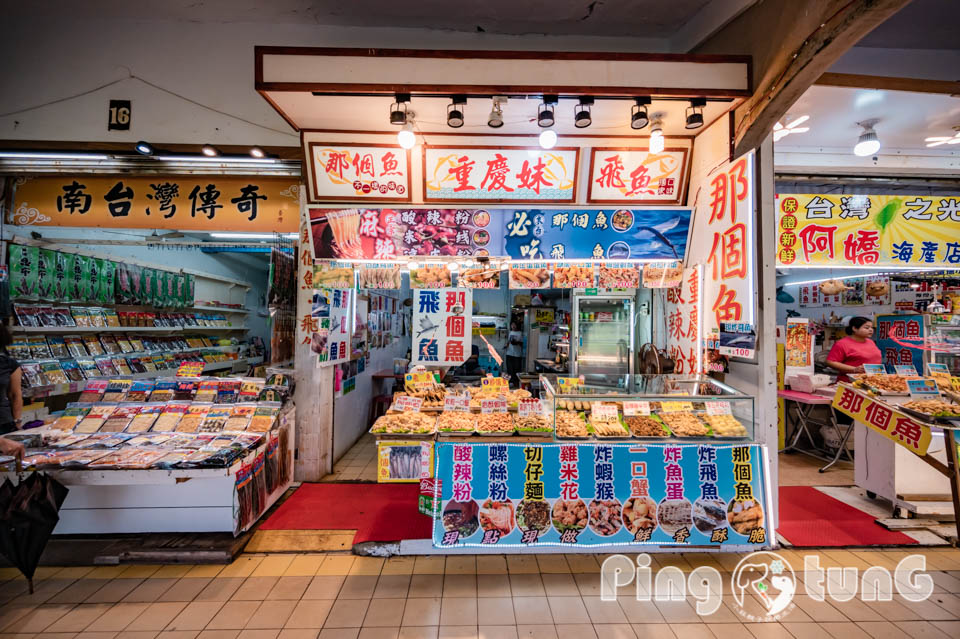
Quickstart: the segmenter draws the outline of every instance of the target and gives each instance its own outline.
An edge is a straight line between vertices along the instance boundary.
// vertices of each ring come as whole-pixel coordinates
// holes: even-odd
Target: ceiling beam
[[[910,0],[808,0],[789,3],[764,1],[753,6],[694,51],[698,53],[748,54],[752,56],[755,92],[735,112],[733,139],[734,156],[739,156],[759,146],[775,124],[802,95],[850,48],[874,28],[908,4]]]
[[[951,95],[952,96],[960,96],[960,82],[912,78],[836,73],[828,72],[822,74],[815,84],[821,86],[828,86],[867,89]]]

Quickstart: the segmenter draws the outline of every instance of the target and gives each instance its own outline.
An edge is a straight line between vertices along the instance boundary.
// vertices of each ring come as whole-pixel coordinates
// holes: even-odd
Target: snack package
[[[105,352],[112,355],[121,353],[121,349],[117,343],[116,337],[112,335],[100,335],[100,342]]]
[[[198,378],[179,378],[176,382],[176,386],[174,392],[174,400],[182,401],[187,400],[193,401],[196,393],[199,382]]]
[[[143,292],[142,267],[132,264],[124,264],[129,276],[131,295],[131,304],[137,304],[143,303]]]
[[[41,336],[36,336],[28,338],[29,347],[32,359],[40,359],[49,358],[53,356],[46,340]]]
[[[73,430],[76,426],[88,413],[90,409],[87,407],[68,407],[55,421],[50,424],[50,428],[59,430],[68,431]],[[61,445],[69,445],[67,442]]]
[[[90,317],[89,309],[85,307],[74,306],[69,309],[77,327],[92,327],[92,321]]]
[[[52,357],[57,358],[66,358],[70,356],[69,352],[66,346],[65,340],[63,337],[55,336],[48,336],[46,339],[47,345]]]
[[[54,287],[56,272],[56,251],[45,249],[40,249],[38,253],[38,295],[40,299],[53,301],[58,299],[55,295]]]
[[[19,326],[28,327],[36,327],[40,326],[40,321],[37,315],[37,311],[36,307],[23,304],[14,304],[14,312]]]
[[[125,432],[134,433],[140,433],[150,431],[161,414],[164,410],[165,404],[147,404],[140,407],[140,409],[131,421]]]
[[[124,335],[119,335],[115,337],[116,343],[119,349],[121,354],[128,354],[134,352],[133,346],[130,341]]]
[[[144,373],[148,372],[146,368],[142,362],[141,358],[135,357],[126,357],[125,359],[127,364],[129,368],[133,374]]]
[[[8,348],[9,354],[15,359],[19,361],[28,360],[32,358],[31,350],[29,340],[26,336],[16,336]]]
[[[58,321],[56,315],[52,306],[39,306],[36,311],[40,326],[47,327],[58,327]]]
[[[68,261],[72,264],[72,260],[67,259],[67,254],[60,252],[55,252],[54,259],[53,291],[52,295],[52,299],[62,302],[67,302],[71,301],[69,295]]]
[[[185,295],[184,306],[188,308],[195,306],[195,280],[193,275],[187,273],[185,276]]]
[[[129,266],[125,263],[120,263],[116,265],[116,283],[115,294],[117,303],[124,304],[134,304],[132,282],[131,284]]]
[[[256,410],[251,419],[247,430],[250,432],[257,432],[261,433],[269,431],[273,425],[279,410],[279,406],[273,405],[261,405]]]
[[[152,432],[173,432],[177,430],[177,427],[181,419],[185,414],[189,406],[187,403],[168,403],[154,423]]]
[[[223,431],[246,431],[251,419],[258,407],[254,404],[241,404],[231,407],[230,416],[225,423]]]
[[[106,322],[106,326],[111,327],[120,327],[121,325],[118,313],[115,310],[107,308],[108,309],[103,309],[103,314]]]
[[[140,406],[120,406],[109,416],[101,428],[100,432],[122,432],[126,430],[131,421],[140,410]]]
[[[55,360],[46,360],[38,363],[44,376],[49,384],[65,384],[69,382],[69,379],[60,366],[59,362]]]
[[[95,433],[99,431],[107,419],[117,407],[114,405],[100,405],[92,407],[83,420],[75,427],[75,432],[80,433]]]
[[[16,299],[39,300],[38,290],[39,286],[39,248],[12,244],[9,251],[10,281],[10,297]]]
[[[227,422],[231,415],[231,409],[228,407],[212,407],[207,414],[198,432],[209,433],[218,433],[224,430]]]
[[[104,394],[102,401],[107,402],[119,402],[123,401],[127,392],[132,385],[132,380],[126,379],[110,379]]]
[[[167,306],[167,298],[166,293],[168,272],[162,271],[155,271],[155,277],[153,291],[153,307],[162,308]]]
[[[238,400],[241,383],[239,380],[221,380],[217,392],[216,403],[221,404],[233,404]]]
[[[106,354],[104,349],[99,339],[93,334],[83,336],[83,343],[88,354],[95,357]]]
[[[99,302],[100,294],[100,287],[101,281],[100,276],[103,266],[103,260],[99,258],[90,258],[90,295],[88,301],[95,303]]]
[[[133,380],[126,394],[125,401],[132,402],[139,402],[144,403],[149,399],[155,384],[154,380],[145,379],[143,380]]]
[[[112,304],[115,300],[115,286],[116,264],[109,260],[103,260],[101,266],[99,274],[99,288],[98,303],[105,304]]]
[[[77,362],[84,377],[88,379],[95,378],[100,376],[100,372],[94,359],[89,357],[84,357],[80,358],[77,358]]]
[[[114,367],[119,375],[132,375],[133,372],[128,363],[126,359],[122,357],[113,357],[112,360]]]
[[[191,404],[177,426],[176,432],[183,433],[197,433],[211,407],[211,405],[205,404]]]
[[[76,323],[72,316],[69,308],[65,307],[55,307],[53,310],[56,317],[57,326],[70,327],[76,326]]]
[[[101,401],[109,384],[109,380],[88,380],[85,385],[77,402],[86,403],[93,403]]]
[[[141,267],[141,287],[140,304],[147,305],[154,305],[155,299],[154,292],[156,277],[156,270],[145,267]]]
[[[100,372],[101,376],[114,376],[118,374],[117,370],[113,364],[112,359],[108,357],[96,357],[95,362],[97,367]]]
[[[61,367],[70,382],[83,381],[84,377],[83,373],[80,368],[76,359],[67,358],[60,360]]]
[[[75,255],[74,278],[76,289],[76,297],[77,301],[86,302],[93,302],[95,298],[93,296],[93,284],[91,280],[91,271],[93,267],[93,258],[81,255]]]
[[[22,373],[22,378],[27,387],[33,388],[46,385],[47,383],[41,371],[40,365],[37,363],[25,363],[21,365]]]
[[[104,313],[104,309],[97,307],[92,307],[87,310],[90,316],[91,327],[107,327],[106,318]]]

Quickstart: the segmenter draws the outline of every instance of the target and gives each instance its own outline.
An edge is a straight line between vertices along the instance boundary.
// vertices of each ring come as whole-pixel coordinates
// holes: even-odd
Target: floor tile
[[[559,639],[598,639],[596,632],[592,624],[557,624],[555,628]]]
[[[441,597],[443,590],[444,575],[424,574],[413,574],[411,578],[408,596],[420,598],[427,597]]]
[[[149,604],[145,610],[127,626],[126,631],[162,631],[177,617],[187,605],[187,602],[156,602],[158,603]]]
[[[441,604],[441,615],[439,624],[442,632],[443,626],[476,626],[478,618],[478,605],[476,597],[443,597]]]
[[[397,556],[387,559],[381,571],[381,575],[407,575],[412,574],[415,561],[414,557],[404,557]],[[403,629],[401,628],[400,634],[403,635]]]
[[[381,572],[384,562],[384,558],[363,556],[356,558],[350,570],[349,575],[379,576]]]
[[[154,578],[181,578],[187,575],[193,567],[192,565],[174,564],[161,566],[152,576]]]
[[[246,580],[245,578],[235,577],[221,578],[214,578],[196,579],[194,580],[206,582],[206,585],[195,598],[196,601],[227,601],[236,593]],[[185,577],[183,581],[189,579]]]
[[[557,632],[555,626],[551,624],[526,624],[517,626],[518,639],[557,639]]]
[[[445,568],[445,574],[477,574],[477,557],[470,555],[454,555],[446,557]]]
[[[166,629],[171,630],[203,630],[224,604],[223,602],[190,602],[170,623]]]
[[[477,593],[479,598],[488,597],[510,597],[512,593],[508,574],[477,574]]]
[[[628,622],[634,624],[665,624],[666,621],[655,604],[651,601],[638,600],[634,597],[619,597],[617,601]]]
[[[544,589],[547,596],[581,596],[573,575],[568,573],[562,574],[542,574],[541,578]]]
[[[360,630],[359,628],[328,628],[321,631],[320,630],[319,639],[356,639]]]
[[[27,612],[2,628],[4,633],[39,633],[65,615],[74,607],[70,604],[44,604],[32,608]]]
[[[174,584],[164,591],[155,601],[181,601],[188,602],[194,600],[212,580],[212,578],[181,578],[175,580]],[[217,580],[221,582],[226,580]]]
[[[110,581],[97,591],[85,600],[85,603],[115,603],[120,601],[144,581],[141,579],[128,579],[118,578]]]
[[[161,567],[160,565],[152,565],[141,564],[137,565],[130,565],[120,575],[121,578],[148,578],[157,572],[158,572]]]
[[[908,639],[909,635],[891,622],[881,621],[871,621],[869,622],[858,622],[858,626],[871,637],[875,639]]]
[[[591,623],[591,619],[582,600],[579,596],[573,597],[555,597],[548,597],[549,606],[553,619],[555,625],[568,624],[586,624]]]
[[[313,577],[309,585],[302,596],[302,599],[335,599],[339,592],[345,577],[338,575],[318,575]]]
[[[362,623],[363,626],[378,627],[398,627],[401,625],[406,599],[404,598],[378,598],[371,601]]]
[[[218,630],[224,630],[233,629],[238,630],[243,629],[259,607],[261,602],[255,601],[232,600],[224,603],[217,613],[210,621],[207,625],[205,629]]]
[[[71,632],[78,633],[84,630],[95,621],[106,613],[112,606],[112,604],[82,604],[75,607],[66,614],[60,617],[44,629],[44,633],[62,633]]]
[[[298,604],[298,601],[288,600],[263,601],[247,623],[244,629],[279,629],[283,628]]]
[[[296,606],[290,616],[284,624],[284,628],[303,629],[317,629],[322,628],[328,613],[335,600],[325,600],[317,599],[315,600],[301,600]]]
[[[311,576],[282,576],[278,580],[275,586],[271,589],[266,598],[268,600],[300,600],[312,580]]]
[[[501,575],[506,574],[507,570],[506,560],[504,556],[490,555],[478,555],[476,559],[478,575],[485,574]]]
[[[824,635],[824,629],[814,622],[807,622],[801,623],[784,621],[781,625],[796,639],[821,639]]]
[[[303,577],[311,577],[315,576],[325,557],[323,554],[301,554],[295,556],[293,560],[282,576]]]
[[[465,625],[447,626],[441,625],[438,629],[438,639],[477,639],[478,635],[478,627]]]
[[[443,584],[443,597],[477,597],[477,575],[470,573],[468,574],[445,574]]]
[[[368,607],[371,601],[367,599],[341,599],[336,600],[329,612],[324,623],[324,627],[336,628],[357,627],[361,626]]]
[[[855,623],[849,622],[825,622],[818,624],[834,639],[870,639],[869,635]]]
[[[169,589],[175,585],[179,580],[174,578],[147,578],[142,582],[121,600],[125,602],[142,603],[151,603],[159,600],[162,595]]]
[[[199,633],[196,639],[236,639],[239,634],[240,630],[204,630]]]
[[[535,574],[539,575],[540,571],[536,556],[530,555],[506,555],[508,571],[511,575],[516,574]]]
[[[367,599],[371,598],[376,587],[379,576],[369,575],[347,575],[345,579],[338,595],[339,599]]]
[[[605,637],[611,639],[636,639],[635,632],[630,624],[594,624],[595,631],[598,637]]]
[[[69,586],[49,599],[47,604],[70,604],[81,603],[107,584],[109,580],[101,579],[79,579]]]
[[[355,559],[353,555],[328,555],[320,566],[317,572],[318,575],[341,575],[346,577]]]
[[[313,629],[299,629],[284,628],[280,632],[276,639],[316,639],[320,631]]]
[[[401,626],[398,637],[398,639],[438,639],[438,626]]]
[[[86,632],[96,631],[109,632],[119,632],[123,630],[128,626],[146,610],[150,604],[148,603],[130,603],[122,602],[114,605],[107,611],[96,619],[86,628]]]
[[[485,597],[477,599],[477,611],[478,623],[481,625],[495,625],[499,626],[515,624],[515,619],[513,601],[511,597]]]
[[[517,633],[517,629],[515,625],[480,625],[478,628],[478,639],[518,639]],[[582,635],[577,639],[587,639],[586,635]]]
[[[281,577],[293,561],[295,555],[276,554],[265,557],[256,567],[251,574],[251,577]]]
[[[408,594],[411,576],[407,574],[382,574],[379,578],[373,594],[373,598],[406,598]]]
[[[231,564],[223,568],[220,572],[213,576],[220,578],[245,578],[250,577],[259,564],[263,561],[264,557],[246,555],[242,555],[234,560]]]
[[[403,617],[402,626],[439,626],[441,606],[441,601],[440,597],[418,598],[412,597],[407,599]]]
[[[209,565],[196,565],[188,572],[186,576],[191,577],[216,577],[229,567],[217,564],[213,564]]]
[[[911,637],[915,639],[948,639],[949,635],[944,632],[928,621],[907,621],[905,622],[898,622],[894,624]]]
[[[237,639],[276,639],[280,631],[279,629],[244,629],[237,635]]]
[[[263,601],[279,581],[280,577],[276,576],[252,576],[245,579],[238,589],[236,590],[230,598],[231,600],[252,601]]]
[[[413,570],[413,574],[443,574],[445,566],[445,557],[441,556],[418,556],[415,561]]]
[[[544,595],[539,597],[513,597],[514,612],[517,625],[526,625],[530,626],[537,625],[553,625],[553,618],[550,610],[548,601]]]
[[[389,628],[383,627],[365,627],[360,629],[357,639],[397,639],[399,631],[398,627]]]
[[[542,580],[539,574],[510,574],[509,578],[511,586],[512,595],[516,597],[545,596],[545,592]]]

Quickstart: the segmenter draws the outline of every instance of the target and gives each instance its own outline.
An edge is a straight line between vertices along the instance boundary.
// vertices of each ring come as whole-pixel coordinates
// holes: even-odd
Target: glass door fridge
[[[625,375],[634,374],[634,297],[629,294],[606,294],[597,296],[575,295],[572,299],[573,334],[571,342],[571,372],[573,376],[584,375],[586,383],[618,386]]]

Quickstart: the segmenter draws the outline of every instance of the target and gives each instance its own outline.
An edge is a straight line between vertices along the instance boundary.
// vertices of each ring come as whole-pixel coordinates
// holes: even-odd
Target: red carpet
[[[803,547],[828,547],[917,544],[914,539],[902,533],[886,529],[874,522],[876,518],[856,508],[827,495],[813,487],[797,486],[779,488],[779,534],[794,546]]]
[[[387,542],[408,539],[426,539],[431,537],[432,519],[417,511],[419,484],[302,484],[259,528],[263,530],[357,530],[353,544],[369,541]]]

